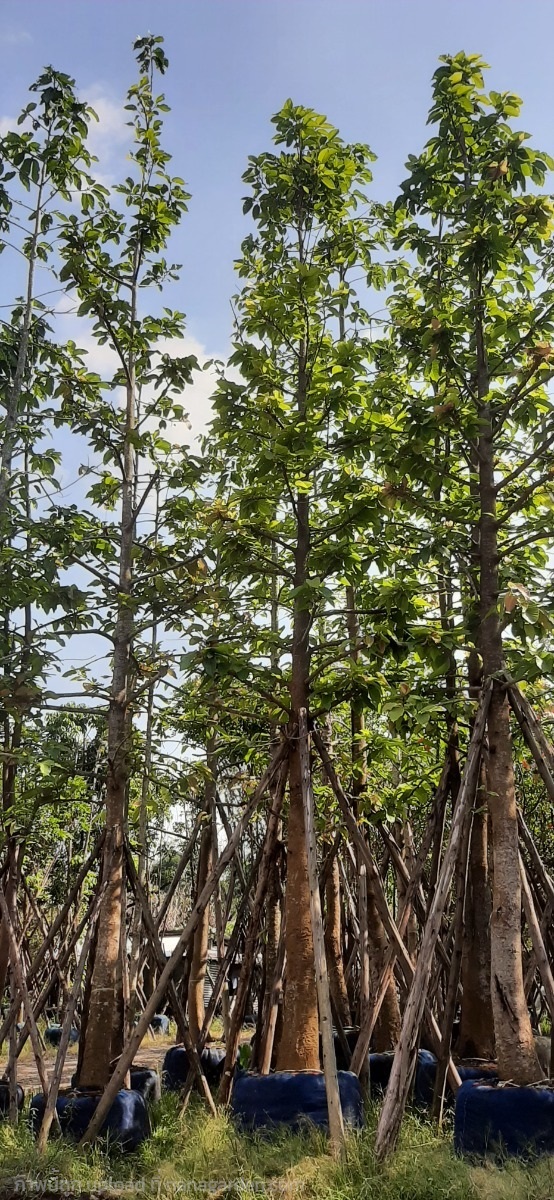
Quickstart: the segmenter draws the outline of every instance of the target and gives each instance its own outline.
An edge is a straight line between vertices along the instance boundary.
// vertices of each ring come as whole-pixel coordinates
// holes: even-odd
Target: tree
[[[403,463],[420,532],[426,524],[436,542],[443,535],[431,521],[431,498],[437,485],[442,487],[440,520],[448,520],[449,541],[459,580],[452,602],[458,617],[453,634],[475,665],[469,683],[493,676],[494,688],[489,716],[486,791],[492,831],[493,879],[491,938],[491,996],[500,1076],[528,1083],[540,1075],[523,989],[517,819],[509,711],[503,680],[506,667],[535,672],[536,666],[517,636],[518,587],[522,583],[540,597],[544,587],[545,548],[551,533],[550,448],[554,441],[549,383],[553,308],[551,235],[553,210],[550,198],[539,192],[551,160],[526,145],[527,135],[514,130],[508,121],[519,114],[520,102],[511,93],[483,92],[483,62],[475,55],[444,56],[434,78],[430,120],[437,128],[421,155],[409,159],[410,172],[395,210],[396,247],[407,248],[416,259],[402,269],[390,309],[395,324],[393,342],[406,370],[387,381],[404,409]],[[430,453],[438,438],[442,450],[438,459]],[[535,186],[531,193],[524,192],[529,179]]]
[[[85,144],[92,110],[76,97],[73,79],[48,67],[30,89],[36,97],[25,107],[18,120],[19,129],[7,133],[1,138],[0,203],[2,213],[0,251],[16,250],[23,291],[0,335],[1,422],[0,427],[0,550],[2,593],[2,631],[0,637],[2,668],[2,822],[8,861],[5,895],[13,919],[20,862],[16,857],[16,830],[20,825],[16,811],[18,770],[25,757],[25,725],[31,711],[41,702],[45,674],[52,665],[54,645],[64,626],[75,629],[84,621],[80,589],[61,583],[63,548],[53,552],[47,506],[57,486],[56,473],[60,453],[44,443],[52,431],[55,414],[53,399],[61,372],[75,381],[81,367],[70,345],[62,348],[52,338],[50,301],[39,298],[39,267],[52,264],[59,209],[70,207],[76,190],[93,206],[101,192],[89,174],[91,157]],[[3,926],[0,930],[0,997],[4,990],[8,961],[7,935]],[[43,619],[57,613],[58,621]]]
[[[242,666],[269,703],[269,720],[286,720],[293,736],[300,708],[312,709],[316,682],[341,653],[314,635],[327,610],[336,608],[336,588],[346,573],[360,573],[360,557],[354,549],[355,531],[379,526],[379,511],[373,484],[362,477],[361,465],[369,453],[368,370],[372,346],[362,330],[366,316],[355,298],[350,276],[359,267],[375,286],[382,282],[383,268],[371,263],[371,249],[380,236],[378,218],[359,188],[370,180],[368,147],[345,144],[325,118],[288,101],[274,119],[278,151],[253,158],[244,177],[251,190],[244,206],[256,222],[256,233],[244,240],[238,269],[244,285],[236,301],[237,327],[231,364],[240,371],[240,383],[223,378],[215,397],[216,418],[211,431],[220,465],[217,480],[220,511],[214,517],[213,536],[220,553],[223,578],[243,582]],[[287,836],[286,940],[287,968],[283,1031],[277,1059],[280,1069],[316,1068],[319,1064],[318,1025],[299,752],[293,740],[290,761]],[[276,587],[283,624],[272,622],[272,588]],[[365,440],[358,455],[354,433],[357,422],[365,422]],[[348,641],[342,635],[342,657],[348,660]]]
[[[155,488],[179,488],[187,472],[184,460],[161,435],[168,423],[184,416],[177,400],[195,365],[193,357],[173,357],[159,349],[160,340],[182,337],[184,315],[165,309],[162,316],[142,315],[140,301],[146,287],[159,287],[176,276],[176,268],[162,257],[170,234],[186,210],[188,197],[181,179],[167,173],[168,154],[160,144],[162,117],[167,108],[163,95],[154,95],[154,76],[168,67],[159,37],[149,35],[134,42],[140,78],[129,90],[127,107],[134,139],[133,173],[112,190],[121,200],[120,208],[106,196],[95,212],[69,216],[63,230],[61,252],[64,264],[59,277],[80,296],[79,314],[93,319],[93,334],[100,345],[109,344],[118,366],[108,386],[115,394],[111,403],[98,385],[76,410],[68,380],[64,394],[63,417],[86,435],[100,462],[95,470],[99,478],[90,490],[90,498],[109,513],[118,504],[121,516],[117,527],[97,518],[83,518],[74,560],[102,585],[104,609],[100,631],[113,645],[107,724],[106,833],[103,855],[103,877],[106,888],[99,915],[88,1009],[81,1043],[78,1073],[81,1086],[103,1087],[122,1048],[124,1032],[123,976],[125,965],[125,895],[124,842],[131,771],[132,721],[139,697],[170,668],[167,657],[149,647],[141,654],[140,637],[160,616],[164,576],[181,565],[182,543],[169,551],[160,544],[161,511],[149,537],[139,533],[137,522]],[[124,403],[120,406],[118,388],[123,388]]]

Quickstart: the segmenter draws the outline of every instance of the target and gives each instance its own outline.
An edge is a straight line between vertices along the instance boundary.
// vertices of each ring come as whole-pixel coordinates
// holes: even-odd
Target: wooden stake
[[[93,937],[99,910],[105,887],[97,893],[91,914],[89,927],[79,956],[71,994],[68,1001],[62,1027],[62,1032],[47,1098],[37,1144],[38,1153],[44,1153],[46,1147],[51,1126],[56,1114],[56,1106],[70,1037],[73,1018],[80,991],[83,973]]]
[[[473,822],[473,805],[467,812],[462,838],[461,848],[456,869],[456,898],[453,922],[454,936],[446,996],[441,1025],[442,1033],[440,1052],[438,1057],[432,1108],[432,1116],[441,1126],[442,1120],[447,1066],[451,1048],[452,1034],[458,999],[458,993],[462,962],[465,902],[471,833]]]
[[[260,1051],[260,1074],[265,1075],[269,1074],[270,1070],[279,1006],[283,992],[286,964],[286,947],[285,943],[286,925],[286,919],[285,912],[283,912],[280,931],[278,952],[270,995],[268,1010],[264,1017],[264,1031],[261,1042]]]
[[[327,1098],[331,1144],[334,1155],[340,1155],[345,1138],[334,1047],[332,1014],[325,949],[317,863],[317,846],[314,821],[314,808],[310,761],[309,740],[306,709],[299,708],[299,748],[309,883],[310,887],[310,905],[320,1028],[322,1043],[323,1065]]]
[[[377,1131],[376,1156],[381,1160],[395,1148],[416,1063],[419,1031],[423,1014],[433,958],[442,918],[459,852],[467,812],[474,799],[493,681],[489,680],[484,687],[470,742],[451,828],[449,843],[440,869],[437,885],[430,908],[404,1016],[400,1038],[396,1051]]]
[[[18,1122],[19,1113],[17,1101],[17,1027],[15,1014],[9,1033],[8,1054],[7,1072],[9,1089],[9,1119],[11,1124],[15,1126]],[[16,987],[13,966],[10,970],[10,994],[12,1005],[17,1005],[19,1001],[19,995]]]
[[[525,867],[520,853],[519,858],[523,904],[525,915],[540,976],[544,987],[551,1020],[554,1024],[554,978],[544,943],[531,892]]]
[[[359,1015],[359,1023],[362,1028],[368,1019],[370,997],[370,967],[369,944],[368,912],[367,873],[365,864],[361,862],[359,869],[359,894],[358,898],[359,930],[360,980]],[[366,1051],[364,1059],[368,1056]]]
[[[10,915],[3,891],[0,888],[0,910],[8,937],[10,954],[15,982],[24,1005],[36,1064],[43,1093],[46,1098],[48,1091],[48,1082],[44,1060],[41,1049],[39,1035],[34,1016],[33,1009],[21,963],[17,941]]]
[[[541,726],[532,708],[515,683],[509,683],[507,691],[510,704],[519,724],[526,742],[535,760],[539,773],[545,784],[550,799],[554,801],[554,753],[543,733]]]
[[[262,857],[254,901],[254,906],[249,920],[236,996],[231,1019],[231,1026],[227,1043],[224,1067],[217,1100],[222,1104],[228,1104],[231,1092],[233,1075],[241,1030],[246,1010],[246,1006],[254,963],[258,933],[260,927],[270,871],[275,854],[280,816],[288,772],[288,762],[281,770],[279,781],[273,797],[268,817]]]
[[[346,795],[337,777],[332,761],[318,732],[314,730],[313,736],[315,744],[322,758],[328,778],[337,798],[347,828],[355,846],[359,848],[361,859],[366,865],[368,877],[374,885],[374,895],[385,929],[394,946],[407,986],[410,987],[414,978],[414,967],[402,937],[390,911],[383,887],[382,880],[371,853],[352,812]],[[440,1047],[441,1033],[433,1014],[424,999],[424,1006],[429,1027],[437,1052]],[[460,1085],[460,1077],[454,1064],[450,1058],[448,1068],[448,1080],[455,1091]],[[357,1068],[358,1072],[363,1068],[363,1058]],[[361,1034],[356,1049],[356,1056],[361,1040]],[[354,1069],[354,1057],[350,1069]]]
[[[442,827],[442,818],[450,771],[450,763],[448,759],[443,768],[432,809],[410,881],[405,892],[403,907],[399,915],[398,926],[399,933],[402,939],[407,928],[413,897],[424,869],[426,860],[437,833],[437,829]],[[397,951],[396,943],[391,941],[380,974],[372,1004],[364,1022],[360,1021],[360,1032],[351,1062],[351,1070],[360,1075],[366,1062],[372,1034],[393,974]]]
[[[57,917],[49,929],[30,966],[26,979],[28,987],[38,973],[40,967],[51,945],[64,922],[72,905],[79,893],[86,876],[95,862],[104,841],[105,834],[103,831],[95,843],[93,849],[80,870],[73,886]],[[12,1022],[12,1006],[0,1028],[0,1049]],[[18,1046],[18,1054],[21,1053],[22,1046]]]
[[[212,1115],[218,1115],[210,1089],[203,1071],[198,1053],[190,1033],[186,1019],[173,979],[167,983],[167,993],[175,1018],[180,1036],[183,1042],[191,1067],[197,1078],[202,1092]],[[163,971],[166,962],[154,919],[136,870],[130,849],[126,840],[125,847],[129,881],[141,908],[144,927],[150,943],[158,970]]]

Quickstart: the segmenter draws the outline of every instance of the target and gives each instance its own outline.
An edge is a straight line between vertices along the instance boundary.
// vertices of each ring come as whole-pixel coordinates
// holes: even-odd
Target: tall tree
[[[536,600],[544,592],[546,549],[551,532],[551,448],[554,444],[552,403],[548,390],[554,310],[551,231],[553,210],[551,199],[540,191],[551,160],[527,146],[527,135],[511,128],[510,118],[518,116],[520,103],[512,93],[484,92],[482,61],[475,55],[444,56],[434,78],[430,122],[436,128],[421,155],[409,159],[410,172],[394,214],[396,243],[415,257],[402,269],[391,304],[396,359],[387,379],[391,397],[396,394],[404,416],[403,470],[422,545],[427,527],[432,544],[444,537],[445,522],[459,580],[451,638],[472,655],[482,676],[494,678],[494,688],[489,717],[486,789],[492,832],[493,884],[491,935],[491,996],[500,1076],[528,1083],[540,1075],[523,988],[517,818],[509,710],[503,683],[505,666],[533,673],[536,668],[525,644],[518,640],[517,602],[506,604],[512,583],[533,589]],[[473,589],[472,602],[462,613],[459,595]],[[430,453],[438,437],[444,449],[438,460]],[[433,495],[442,486],[439,514],[433,511]],[[527,181],[535,187],[526,195]]]
[[[190,357],[173,357],[159,349],[160,340],[182,337],[184,315],[165,309],[160,317],[142,313],[141,297],[147,287],[158,287],[176,277],[176,268],[162,256],[171,232],[186,210],[188,197],[181,179],[168,174],[169,157],[160,140],[165,99],[153,91],[156,72],[164,73],[168,63],[159,38],[149,35],[134,42],[140,78],[129,90],[127,108],[134,140],[131,174],[112,190],[114,202],[105,196],[102,206],[83,219],[71,214],[64,225],[62,252],[64,264],[60,277],[80,296],[79,314],[93,319],[93,334],[100,345],[110,345],[117,366],[108,386],[114,393],[113,401],[104,398],[101,390],[75,410],[67,387],[63,414],[88,440],[99,461],[90,497],[108,513],[119,506],[119,525],[84,518],[74,560],[98,581],[103,592],[101,631],[113,645],[107,724],[106,825],[103,872],[106,888],[98,920],[89,1006],[80,1047],[79,1080],[82,1086],[103,1087],[122,1048],[124,1029],[122,963],[125,952],[124,838],[131,767],[132,722],[139,695],[149,692],[153,677],[166,673],[169,663],[159,654],[153,658],[150,645],[142,653],[139,638],[160,614],[163,580],[181,556],[161,545],[158,535],[164,516],[159,514],[148,537],[138,529],[138,519],[157,487],[178,487],[184,477],[169,442],[160,435],[168,422],[183,416],[177,400],[196,362]]]
[[[244,206],[256,222],[256,233],[244,240],[238,269],[244,285],[236,301],[237,324],[232,365],[240,369],[241,383],[223,379],[215,397],[216,419],[211,429],[220,463],[219,484],[227,506],[213,535],[221,545],[221,568],[226,577],[241,580],[257,618],[249,636],[266,659],[265,688],[253,664],[249,673],[273,704],[272,720],[286,718],[293,733],[300,708],[311,709],[314,685],[337,648],[318,644],[315,621],[334,605],[338,581],[349,567],[359,571],[359,559],[353,551],[355,532],[379,522],[374,486],[362,480],[352,429],[359,419],[369,420],[367,367],[372,345],[362,331],[365,315],[355,298],[351,277],[357,268],[378,283],[382,274],[371,263],[370,250],[379,234],[378,220],[359,188],[370,180],[368,147],[345,144],[325,118],[288,101],[275,118],[277,151],[253,158],[244,177],[251,190]],[[293,741],[290,761],[287,827],[286,946],[287,962],[283,1028],[277,1059],[279,1069],[312,1069],[319,1065],[318,1023],[299,752]],[[279,605],[286,626],[271,630],[271,579],[279,581]],[[279,668],[271,667],[272,651],[277,643]],[[265,644],[260,644],[260,624],[266,620]],[[344,639],[342,655],[348,658],[348,642]],[[345,322],[342,337],[339,325],[340,312]]]

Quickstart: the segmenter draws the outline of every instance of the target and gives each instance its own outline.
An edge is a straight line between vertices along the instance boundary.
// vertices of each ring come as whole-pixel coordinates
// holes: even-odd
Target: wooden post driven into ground
[[[377,1131],[376,1152],[378,1158],[382,1159],[395,1148],[416,1063],[419,1032],[424,1011],[432,964],[442,917],[457,861],[468,809],[474,800],[493,682],[489,680],[485,685],[469,746],[451,829],[450,838],[440,871],[435,893],[431,904],[411,987],[404,1014],[400,1039],[398,1043]]]
[[[216,1109],[211,1092],[203,1071],[198,1053],[189,1031],[185,1015],[174,983],[171,979],[168,983],[168,996],[174,1015],[179,1033],[184,1045],[193,1071],[212,1115],[216,1115]],[[154,919],[150,909],[134,863],[128,842],[125,840],[125,848],[128,876],[137,901],[141,909],[144,926],[158,970],[163,971],[166,962]]]
[[[94,934],[101,902],[106,888],[102,887],[97,893],[86,936],[80,953],[75,975],[71,994],[68,1002],[63,1022],[61,1037],[56,1057],[55,1065],[46,1102],[38,1139],[37,1148],[39,1153],[44,1153],[47,1143],[50,1130],[56,1114],[56,1105],[66,1056],[69,1043],[74,1014],[78,999],[85,965]]]
[[[333,763],[318,731],[314,729],[313,736],[314,742],[321,757],[330,783],[336,796],[347,828],[354,846],[359,848],[361,861],[365,863],[367,870],[367,876],[374,886],[375,899],[387,934],[394,945],[396,954],[408,988],[412,985],[414,977],[414,966],[389,907],[384,891],[382,879],[369,848],[360,830],[345,793],[338,779]],[[430,1007],[425,1007],[425,1013],[436,1052],[440,1051],[441,1033]],[[460,1083],[460,1078],[452,1059],[449,1058],[448,1075],[451,1085],[456,1089]],[[358,1070],[364,1066],[362,1061]],[[424,1006],[428,1003],[424,997]]]
[[[253,793],[226,846],[222,852],[198,898],[171,957],[166,964],[137,1024],[126,1043],[118,1063],[107,1085],[90,1123],[79,1144],[83,1145],[93,1140],[99,1131],[131,1065],[134,1057],[143,1039],[160,1000],[165,993],[168,985],[180,963],[183,955],[223,872],[231,860],[250,820],[260,800],[273,780],[289,750],[287,741],[283,741],[274,755],[273,759]]]
[[[334,1047],[332,1014],[324,939],[324,931],[321,907],[317,861],[317,844],[315,831],[313,794],[311,774],[308,726],[306,709],[300,708],[298,730],[303,804],[310,892],[310,905],[320,1028],[322,1044],[323,1063],[329,1118],[331,1145],[335,1155],[339,1155],[344,1144],[344,1130]]]
[[[539,773],[545,784],[550,799],[554,801],[554,753],[545,736],[541,726],[531,706],[519,689],[514,683],[509,683],[507,689],[510,704],[519,724],[526,742],[535,760]]]
[[[45,1064],[40,1045],[39,1035],[34,1016],[32,1004],[26,984],[15,933],[6,901],[3,891],[0,888],[0,910],[7,933],[9,942],[9,949],[15,982],[25,1009],[35,1060],[43,1092],[46,1098],[48,1092],[48,1081]]]
[[[270,807],[253,907],[247,930],[242,963],[226,1049],[225,1062],[218,1095],[219,1102],[224,1105],[229,1101],[240,1034],[246,1010],[246,1004],[250,988],[252,972],[254,966],[257,941],[267,889],[270,871],[275,854],[280,816],[288,771],[288,762],[281,769],[279,781]]]

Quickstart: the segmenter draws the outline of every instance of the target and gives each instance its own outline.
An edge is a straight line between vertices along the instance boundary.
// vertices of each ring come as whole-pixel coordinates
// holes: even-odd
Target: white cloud
[[[94,173],[100,182],[107,186],[114,182],[124,173],[121,169],[122,159],[122,147],[130,145],[130,131],[127,125],[128,115],[123,108],[123,99],[118,99],[101,83],[95,83],[80,94],[80,99],[85,101],[94,109],[99,121],[92,120],[89,125],[88,146],[90,150],[98,159],[98,165]]]
[[[181,422],[172,424],[171,436],[179,445],[190,445],[204,434],[213,413],[211,399],[218,378],[213,367],[209,369],[194,373],[192,383],[184,391],[182,401],[188,420],[188,424]],[[195,355],[201,367],[211,359],[218,356],[208,354],[205,348],[192,336],[186,335],[181,339],[161,339],[157,346],[161,353],[168,354],[173,358]]]
[[[173,422],[168,432],[171,440],[180,445],[191,445],[204,434],[212,415],[211,397],[214,391],[217,379],[216,371],[212,368],[193,373],[193,383],[185,388],[181,401],[188,418],[188,422]],[[64,338],[73,337],[77,345],[88,353],[86,363],[89,370],[96,372],[105,379],[113,375],[119,364],[118,357],[109,345],[99,345],[90,332],[86,331],[83,322],[76,320],[72,315],[64,320],[61,331]],[[195,355],[201,367],[211,359],[223,357],[215,352],[211,353],[194,336],[186,334],[183,338],[169,339],[160,339],[157,345],[160,354],[167,354],[174,358]]]
[[[101,83],[95,83],[84,92],[79,93],[79,98],[89,104],[95,111],[99,121],[92,119],[89,125],[89,132],[87,142],[89,149],[99,160],[95,176],[107,186],[122,174],[121,164],[126,160],[121,150],[125,146],[130,146],[130,131],[126,124],[128,114],[123,111],[123,100],[118,100]],[[18,128],[16,116],[0,115],[0,136],[17,129],[21,130],[26,128],[26,123]],[[0,45],[6,44],[0,33]]]
[[[12,29],[0,30],[0,46],[13,47],[33,42],[33,38],[29,31],[22,29]]]

